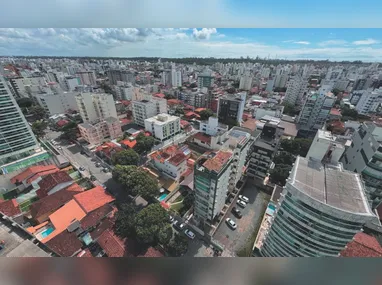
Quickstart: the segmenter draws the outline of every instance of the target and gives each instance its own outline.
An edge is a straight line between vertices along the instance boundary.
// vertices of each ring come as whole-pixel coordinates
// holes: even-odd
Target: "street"
[[[265,208],[270,198],[268,194],[260,191],[253,185],[252,180],[248,180],[241,193],[240,194],[249,198],[249,202],[244,209],[238,206],[235,202],[233,206],[239,209],[243,216],[241,219],[236,218],[230,211],[224,218],[224,220],[229,217],[237,224],[237,229],[233,230],[227,226],[225,221],[222,222],[213,237],[228,250],[235,253],[247,246],[251,241],[256,233],[254,231],[264,215]]]

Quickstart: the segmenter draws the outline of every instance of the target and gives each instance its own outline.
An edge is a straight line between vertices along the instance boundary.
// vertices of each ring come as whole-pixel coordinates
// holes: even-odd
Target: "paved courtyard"
[[[213,238],[220,243],[228,250],[235,253],[244,247],[247,247],[252,238],[257,225],[261,222],[267,204],[270,198],[270,195],[260,191],[254,186],[252,180],[248,180],[241,193],[239,193],[249,198],[249,202],[244,209],[235,204],[234,206],[238,208],[242,213],[243,217],[241,219],[237,219],[230,211],[225,218],[229,217],[235,221],[237,225],[237,230],[231,230],[224,221],[220,225]]]

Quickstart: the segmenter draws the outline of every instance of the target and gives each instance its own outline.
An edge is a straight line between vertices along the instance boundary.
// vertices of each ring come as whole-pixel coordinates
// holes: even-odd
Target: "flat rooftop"
[[[359,175],[349,171],[343,170],[342,165],[324,165],[320,162],[298,156],[295,163],[296,170],[292,175],[292,179],[289,183],[297,188],[302,192],[314,199],[324,204],[347,212],[356,213],[367,215],[373,215],[366,198],[363,184]]]
[[[214,171],[218,173],[221,171],[221,170],[230,159],[232,156],[233,155],[232,152],[228,151],[224,151],[220,150],[214,156],[212,152],[210,155],[211,157],[203,163],[203,166],[209,170],[210,171]]]

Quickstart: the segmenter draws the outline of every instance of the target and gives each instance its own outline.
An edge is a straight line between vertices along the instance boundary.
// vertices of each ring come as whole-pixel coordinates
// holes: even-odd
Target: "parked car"
[[[187,226],[185,224],[180,222],[181,221],[176,220],[173,224],[174,228],[175,228],[181,231],[182,230]]]
[[[95,165],[96,167],[100,167],[101,165],[98,161]]]
[[[190,239],[194,239],[195,237],[195,235],[191,230],[187,229],[183,232],[187,235],[186,236],[190,238]]]
[[[172,223],[174,222],[174,216],[173,218],[170,214],[169,218],[169,222]]]
[[[232,229],[235,230],[237,227],[236,223],[230,218],[227,218],[226,221],[227,225]]]
[[[79,169],[79,171],[85,171],[85,168],[82,166],[80,166]]]
[[[237,218],[241,219],[239,218],[242,218],[242,215],[240,210],[235,207],[232,208],[232,212]]]
[[[245,196],[241,195],[238,196],[240,200],[245,201],[243,202],[247,203],[249,202],[249,198]]]
[[[103,172],[105,173],[109,172],[109,169],[107,168],[103,168]]]
[[[246,207],[246,203],[244,201],[240,200],[239,201],[238,199],[237,204],[243,208]]]
[[[59,150],[62,150],[62,147],[60,146],[56,148]]]

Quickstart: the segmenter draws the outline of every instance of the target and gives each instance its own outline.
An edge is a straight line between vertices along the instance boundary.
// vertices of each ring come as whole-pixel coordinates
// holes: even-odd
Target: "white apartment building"
[[[86,122],[78,125],[79,130],[82,138],[84,138],[89,144],[94,146],[99,145],[103,143],[105,139],[109,138],[110,139],[116,139],[122,136],[123,134],[120,123],[117,118],[109,117],[101,121],[91,124]]]
[[[252,76],[248,75],[243,75],[240,79],[239,89],[249,91],[252,87],[252,83],[253,79]]]
[[[315,92],[311,92],[306,98],[297,120],[297,124],[298,123],[302,129],[310,129],[308,130],[317,129],[321,129],[325,123],[329,115],[331,109],[336,101],[336,97],[331,93],[324,94],[320,94]]]
[[[326,161],[326,157],[307,158],[297,157],[285,187],[277,204],[274,216],[270,219],[270,228],[265,235],[260,251],[263,256],[270,257],[336,257],[362,228],[367,223],[377,219],[368,205],[363,184],[360,175],[344,170],[341,164],[327,164],[320,161]]]
[[[118,118],[113,97],[111,94],[101,93],[81,93],[76,96],[77,105],[81,116],[84,122],[90,122],[90,123],[102,120],[109,117]]]
[[[133,101],[132,104],[132,109],[134,120],[135,123],[141,126],[145,126],[145,119],[147,119],[162,113],[167,113],[167,100],[165,99],[150,96],[152,97],[148,100]]]
[[[174,136],[180,132],[180,117],[174,116],[164,113],[152,117],[144,120],[145,130],[149,132],[157,139],[161,141],[166,140]]]
[[[182,85],[182,75],[181,71],[174,69],[172,69],[171,72],[171,86],[174,87],[181,87]]]
[[[274,86],[276,88],[285,88],[288,80],[288,73],[284,71],[279,74],[278,73],[275,77],[275,81]]]
[[[49,115],[50,116],[57,114],[63,114],[73,110],[77,111],[79,110],[76,99],[76,95],[79,93],[73,92],[63,92],[61,89],[60,92],[38,93],[33,95],[37,100],[41,107],[42,106]]]
[[[268,82],[267,80],[266,91],[268,92],[272,92],[274,87],[275,79],[273,78],[269,78]]]
[[[81,72],[77,72],[76,77],[77,75],[80,79],[82,85],[86,85],[93,86],[97,85],[96,81],[96,77],[94,71],[79,71]]]
[[[364,91],[360,97],[356,105],[355,104],[355,109],[361,114],[366,115],[370,113],[375,112],[382,102],[382,87],[378,89],[375,89],[373,92],[371,89],[365,90]],[[360,91],[356,91],[355,93],[360,93]]]
[[[215,136],[218,133],[220,133],[228,131],[229,128],[228,125],[223,124],[219,123],[218,118],[212,117],[213,116],[209,117],[208,121],[201,121],[199,130],[206,134],[211,136]]]
[[[228,187],[231,176],[231,170],[233,159],[233,153],[229,150],[221,150],[216,152],[212,152],[201,156],[195,164],[194,173],[194,191],[195,195],[194,212],[194,219],[200,224],[212,224],[215,217],[220,213],[224,206],[228,191]]]
[[[17,103],[11,93],[3,77],[0,76],[0,166],[4,165],[33,154],[39,146],[37,141],[29,125],[21,111]]]
[[[287,103],[291,105],[301,105],[302,103],[301,101],[306,93],[307,93],[308,89],[307,87],[308,83],[303,77],[297,76],[293,78],[288,82],[284,100],[283,102]]]
[[[261,77],[264,78],[269,78],[270,74],[270,68],[263,68],[261,71]]]
[[[13,78],[9,79],[10,84],[12,88],[14,91],[15,96],[18,98],[25,98],[29,97],[28,92],[27,94],[26,86],[34,85],[37,86],[42,86],[46,85],[46,81],[44,77],[30,77],[28,78]]]
[[[121,81],[118,81],[116,87],[115,85],[116,96],[118,100],[133,100],[133,98],[135,94],[135,87],[130,83],[125,82]]]
[[[64,77],[62,87],[65,91],[70,91],[68,92],[74,91],[80,84],[81,86],[81,82],[79,77],[70,77],[66,76],[68,77]]]

